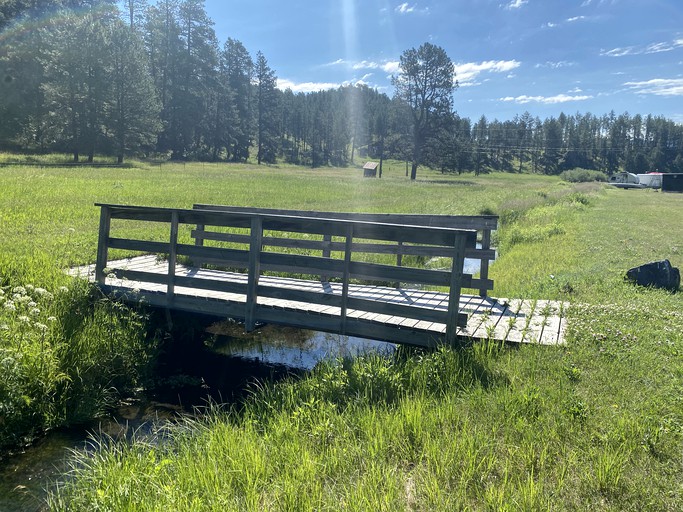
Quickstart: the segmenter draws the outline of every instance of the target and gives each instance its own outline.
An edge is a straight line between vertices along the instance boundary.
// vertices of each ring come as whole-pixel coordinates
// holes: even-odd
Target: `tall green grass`
[[[92,450],[74,457],[73,470],[51,494],[48,505],[55,510],[660,510],[682,509],[683,389],[683,319],[680,295],[633,287],[622,280],[626,268],[650,260],[668,258],[679,268],[683,262],[677,226],[683,225],[682,195],[603,189],[590,185],[571,185],[552,178],[518,175],[450,176],[424,171],[415,184],[404,178],[401,166],[390,167],[382,180],[362,179],[357,169],[308,169],[200,164],[124,169],[0,169],[2,287],[6,294],[29,283],[57,296],[62,274],[54,270],[69,263],[94,260],[98,213],[94,202],[190,207],[194,202],[336,210],[466,214],[499,213],[502,221],[498,235],[499,257],[491,269],[496,296],[560,299],[571,302],[567,347],[503,347],[486,342],[457,351],[403,351],[391,358],[371,357],[323,364],[307,377],[278,385],[262,384],[244,408],[226,411],[214,406],[207,414],[126,445],[100,439]],[[54,328],[54,345],[73,344],[72,367],[85,360],[84,368],[120,368],[114,375],[140,373],[129,365],[146,360],[140,317],[95,299],[86,291],[76,293]],[[111,351],[99,348],[110,332],[120,333]],[[30,331],[32,352],[41,354],[39,331]],[[12,317],[13,326],[11,346],[18,345],[19,317]],[[45,316],[51,307],[26,290]]]
[[[195,202],[247,206],[363,212],[460,214],[475,215],[485,211],[498,213],[501,205],[512,200],[534,197],[542,190],[547,194],[570,189],[572,185],[544,177],[519,175],[453,176],[423,171],[416,183],[406,179],[400,167],[388,169],[381,180],[362,178],[362,170],[353,168],[331,168],[313,169],[250,165],[189,163],[158,166],[142,164],[129,169],[80,167],[76,168],[40,168],[23,166],[0,168],[0,204],[3,216],[0,225],[0,249],[21,259],[41,251],[48,254],[56,261],[77,264],[93,262],[96,254],[99,212],[94,203],[105,203],[190,208]],[[151,236],[168,237],[167,226],[159,224]],[[131,222],[127,233],[132,234],[140,227]]]
[[[361,169],[309,169],[269,166],[213,164],[135,164],[135,168],[47,167],[16,165],[0,168],[0,282],[5,292],[30,284],[53,293],[63,285],[77,294],[72,300],[81,305],[77,309],[69,302],[47,305],[41,305],[42,316],[25,325],[16,319],[28,311],[15,312],[2,322],[10,329],[4,332],[1,345],[7,352],[8,376],[0,403],[13,404],[2,410],[0,446],[11,444],[42,430],[97,414],[108,397],[117,396],[113,389],[133,385],[154,354],[154,344],[145,339],[143,319],[93,295],[92,289],[64,277],[62,270],[76,264],[90,263],[95,260],[99,217],[97,202],[191,208],[193,202],[288,208],[380,212],[445,213],[476,214],[484,206],[495,210],[505,198],[533,196],[528,186],[551,193],[567,187],[554,180],[523,176],[513,182],[509,177],[492,175],[476,180],[424,171],[416,183],[405,179],[402,163],[389,162],[382,179],[363,179]],[[168,236],[168,227],[160,224],[153,227],[125,221],[112,223],[122,236],[141,236],[164,241]],[[19,155],[1,154],[2,162],[55,163],[65,161],[63,155],[44,155],[33,162]],[[49,326],[44,336],[35,331],[35,323]],[[180,239],[189,242],[189,231],[182,231]],[[42,366],[36,363],[41,357],[52,362]],[[17,343],[24,336],[32,343]],[[46,372],[28,375],[36,368]],[[58,320],[46,322],[48,315]],[[116,348],[108,340],[117,339]],[[127,384],[121,374],[130,376]],[[35,296],[26,300],[38,303]]]
[[[44,258],[26,259],[19,263],[0,256],[0,406],[0,450],[29,442],[33,437],[55,427],[86,421],[103,414],[121,394],[140,384],[154,351],[154,340],[147,340],[145,319],[141,314],[112,302],[100,295],[85,281],[69,279],[58,270],[47,266]]]
[[[528,346],[513,348],[485,342],[458,351],[442,350],[431,353],[405,350],[390,358],[371,357],[322,364],[305,379],[256,388],[244,410],[208,410],[207,415],[159,433],[159,439],[143,439],[127,445],[102,442],[93,453],[75,456],[73,479],[60,485],[49,498],[53,510],[217,510],[677,510],[683,507],[681,452],[683,448],[683,405],[680,394],[683,384],[683,318],[680,295],[634,287],[623,280],[624,271],[635,262],[668,256],[677,267],[683,263],[677,239],[661,227],[665,218],[671,226],[683,225],[681,195],[637,194],[614,190],[584,192],[582,196],[542,197],[503,224],[501,257],[492,268],[497,285],[506,295],[571,300],[568,342],[565,347]],[[556,224],[562,229],[546,236],[523,234],[543,223]],[[512,227],[524,236],[510,244]]]

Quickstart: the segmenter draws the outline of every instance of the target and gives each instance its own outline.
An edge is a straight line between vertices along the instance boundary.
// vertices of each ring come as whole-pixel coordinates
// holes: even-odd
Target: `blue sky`
[[[279,78],[279,87],[308,92],[359,81],[392,95],[390,76],[398,71],[398,60],[403,51],[429,41],[444,48],[455,65],[459,86],[454,95],[455,108],[461,116],[505,120],[527,111],[542,118],[564,113],[585,112],[601,115],[610,111],[662,115],[683,123],[683,0],[410,0],[206,0],[206,8],[221,44],[229,37],[239,39],[253,55],[260,49]]]

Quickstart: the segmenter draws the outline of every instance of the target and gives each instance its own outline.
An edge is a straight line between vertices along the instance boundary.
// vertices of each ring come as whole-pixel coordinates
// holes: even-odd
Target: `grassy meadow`
[[[143,313],[121,308],[98,298],[89,288],[61,276],[60,267],[95,260],[98,212],[94,202],[189,207],[195,202],[321,210],[463,214],[496,213],[502,217],[496,240],[500,256],[490,271],[495,283],[494,296],[557,299],[572,302],[566,347],[508,347],[484,342],[465,349],[429,352],[401,350],[391,359],[372,356],[320,365],[306,378],[257,388],[243,410],[225,410],[216,405],[207,415],[159,431],[158,436],[120,445],[102,439],[97,450],[74,457],[72,477],[52,489],[48,507],[55,510],[674,510],[683,509],[683,301],[680,294],[633,287],[622,280],[629,266],[668,257],[674,266],[683,267],[683,195],[610,189],[598,184],[570,184],[550,177],[506,174],[449,176],[420,169],[416,183],[406,180],[404,164],[393,163],[380,180],[362,179],[360,169],[308,169],[216,164],[138,165],[129,169],[0,167],[0,286],[18,310],[2,309],[0,350],[15,361],[17,389],[0,390],[0,429],[36,400],[30,370],[49,358],[56,372],[40,378],[54,386],[51,396],[56,403],[65,383],[78,382],[85,370],[118,364],[108,387],[133,385],[153,359],[154,340],[145,340]],[[35,290],[39,287],[52,295],[42,307]],[[35,301],[38,321],[22,309]],[[18,316],[28,317],[35,334],[24,335],[27,323]],[[66,350],[86,341],[90,349]],[[55,412],[51,425],[67,419]],[[76,404],[79,394],[75,389],[67,396]]]

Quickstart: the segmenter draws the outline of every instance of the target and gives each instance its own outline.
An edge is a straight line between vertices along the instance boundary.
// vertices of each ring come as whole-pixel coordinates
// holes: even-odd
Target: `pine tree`
[[[228,153],[232,161],[244,161],[248,159],[252,140],[253,126],[252,97],[252,80],[254,65],[249,53],[240,41],[230,38],[226,42],[221,56],[228,87],[231,93],[232,104],[230,108],[235,116],[234,123],[229,128]]]
[[[138,34],[120,22],[113,27],[109,49],[111,57],[109,74],[111,86],[111,95],[109,99],[107,111],[107,125],[113,142],[118,163],[123,163],[125,154],[151,147],[156,140],[156,136],[161,127],[159,116],[161,106],[158,100],[148,65],[143,43]]]
[[[392,79],[396,96],[409,106],[412,114],[413,144],[411,179],[415,180],[418,166],[423,162],[423,150],[428,138],[438,130],[440,124],[448,119],[452,109],[452,94],[456,86],[454,66],[444,49],[429,43],[425,43],[417,49],[406,50],[400,57],[400,73]]]
[[[264,163],[275,163],[278,150],[279,134],[278,135],[279,111],[278,92],[276,88],[276,78],[275,73],[269,66],[263,54],[259,50],[257,54],[256,69],[256,76],[257,126],[257,141],[258,147],[257,156],[258,164]]]

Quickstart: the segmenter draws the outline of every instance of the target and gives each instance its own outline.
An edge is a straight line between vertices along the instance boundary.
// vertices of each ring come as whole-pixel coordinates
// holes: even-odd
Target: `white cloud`
[[[384,72],[394,74],[392,73],[397,73],[399,70],[400,62],[398,61],[388,61],[383,63],[380,67]]]
[[[541,26],[544,28],[554,28],[573,23],[581,21],[586,21],[595,20],[595,18],[582,15],[570,17],[558,22],[548,22]]]
[[[535,103],[552,104],[564,103],[574,101],[582,101],[593,98],[593,96],[587,95],[576,95],[572,96],[564,94],[559,94],[554,96],[533,96],[523,95],[515,97],[507,96],[509,97],[500,98],[501,101],[518,103],[519,104],[525,104],[535,102]]]
[[[574,66],[576,63],[568,61],[547,61],[544,63],[539,63],[534,66],[536,69],[545,67],[553,69],[558,69],[560,68]]]
[[[317,92],[322,90],[335,89],[344,84],[339,83],[319,82],[301,82],[299,83],[286,79],[277,78],[277,88],[284,91],[285,90],[290,89],[295,93],[304,92],[302,93]]]
[[[482,73],[505,73],[508,78],[515,76],[510,72],[521,66],[521,62],[514,60],[491,60],[489,61],[454,64],[457,79],[460,86],[465,87],[470,87],[479,85],[487,79],[478,79]],[[331,66],[346,66],[355,71],[364,70],[380,70],[389,75],[397,74],[400,70],[400,62],[396,60],[374,61],[367,60],[357,61],[350,61],[339,59],[338,60],[325,64],[324,67]],[[312,83],[310,84],[298,84],[297,87],[314,87],[311,89],[300,89],[304,92],[308,92],[321,89],[315,89],[316,84]],[[326,84],[331,86],[321,88],[330,88],[337,87],[343,84]],[[287,86],[282,87],[278,85],[279,89],[286,89]],[[293,91],[297,92],[294,88],[290,86]]]
[[[634,54],[635,47],[630,46],[632,47],[615,48],[611,50],[602,50],[600,53],[601,56],[619,57]]]
[[[335,61],[327,63],[322,65],[324,67],[329,67],[334,66],[341,65],[346,63],[346,61],[340,58]]]
[[[635,46],[619,47],[609,50],[603,50],[600,52],[600,56],[619,57],[633,55],[651,54],[671,51],[683,47],[683,38],[677,38],[672,41],[666,42],[653,43],[646,46]]]
[[[394,73],[398,71],[399,67],[399,61],[389,61],[379,62],[363,60],[355,63],[351,63],[351,68],[355,70],[366,69],[380,69],[387,73]]]
[[[405,14],[410,14],[414,13],[423,14],[429,14],[429,7],[419,8],[417,4],[409,4],[408,2],[404,2],[396,7],[394,10],[397,13],[402,15]]]
[[[353,62],[355,63],[349,63],[351,68],[355,70],[364,69],[379,69],[380,65],[376,62],[363,60],[364,61]]]
[[[404,14],[413,12],[415,10],[415,6],[413,5],[414,6],[409,5],[407,2],[401,4],[395,8],[396,13]]]
[[[342,66],[346,66],[354,70],[381,70],[387,73],[392,74],[398,72],[399,68],[399,61],[394,61],[386,60],[381,62],[364,60],[360,61],[349,61],[342,59],[337,59],[337,60],[323,65],[323,67]]]
[[[611,5],[615,5],[620,1],[618,0],[585,0],[581,5],[581,7],[587,7],[594,3],[596,3],[599,5],[603,5],[608,3]]]
[[[683,96],[683,78],[679,78],[675,79],[653,79],[646,81],[627,82],[623,84],[633,90],[638,94],[648,94],[660,96]]]
[[[679,38],[671,42],[664,42],[651,44],[646,48],[645,53],[655,53],[666,52],[674,50],[679,47],[683,47],[683,38]]]
[[[517,9],[521,8],[524,5],[528,3],[528,0],[513,0],[508,4],[504,7],[508,10]]]
[[[508,73],[514,69],[518,68],[521,64],[519,61],[513,60],[506,61],[502,60],[496,61],[491,60],[478,63],[472,62],[469,63],[455,64],[456,77],[460,85],[465,87],[474,85],[478,85],[475,79],[482,73],[488,72],[491,73]]]

